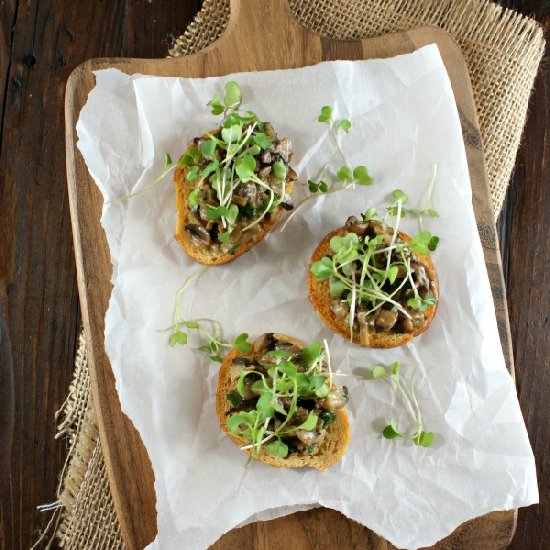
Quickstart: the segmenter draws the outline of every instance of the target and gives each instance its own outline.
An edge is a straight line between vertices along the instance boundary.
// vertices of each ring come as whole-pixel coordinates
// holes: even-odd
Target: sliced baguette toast
[[[314,262],[331,253],[330,244],[330,239],[335,236],[342,236],[349,231],[343,226],[325,236],[313,253],[308,263],[308,293],[309,299],[322,321],[326,324],[335,332],[350,340],[350,326],[334,313],[331,308],[331,299],[329,289],[329,279],[317,280],[309,269]],[[410,333],[371,333],[367,334],[368,341],[361,343],[359,333],[353,333],[352,342],[367,347],[387,349],[403,345],[426,330],[432,322],[438,304],[439,286],[436,274],[433,283],[436,303],[428,307],[424,313],[427,319],[427,323]],[[434,274],[437,272],[429,255],[416,254],[417,260]],[[412,240],[408,235],[402,232],[398,232],[398,236],[405,242]]]
[[[174,181],[176,193],[176,203],[177,217],[175,239],[189,256],[199,263],[206,265],[219,265],[231,262],[249,250],[256,244],[265,238],[283,214],[284,209],[280,206],[266,219],[261,222],[261,231],[255,233],[251,240],[242,244],[232,253],[224,253],[220,251],[214,251],[192,239],[185,227],[189,222],[189,195],[196,184],[185,179],[190,167],[185,166],[175,168]],[[290,168],[287,173],[287,179],[285,183],[285,188],[287,195],[292,192],[296,174]],[[194,143],[190,143],[188,148],[192,147]]]
[[[344,409],[337,409],[336,418],[328,427],[326,435],[317,454],[313,455],[300,455],[292,454],[284,458],[271,455],[262,449],[257,453],[252,449],[245,449],[243,452],[268,465],[275,467],[311,467],[322,471],[338,462],[344,454],[349,442],[350,434],[348,416]],[[239,356],[253,358],[258,355],[253,350],[249,353],[241,353],[233,349],[224,359],[220,367],[216,398],[216,411],[219,423],[222,429],[233,442],[239,446],[245,445],[243,441],[232,434],[227,424],[228,417],[226,413],[231,407],[226,395],[235,388],[230,377],[230,370],[234,359]],[[280,341],[287,342],[303,349],[304,344],[286,335],[275,333],[274,336]]]

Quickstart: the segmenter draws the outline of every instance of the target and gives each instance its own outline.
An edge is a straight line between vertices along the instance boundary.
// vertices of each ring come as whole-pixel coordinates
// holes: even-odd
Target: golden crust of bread
[[[350,438],[350,431],[347,413],[342,409],[338,409],[335,420],[329,426],[319,452],[315,455],[291,455],[285,458],[276,457],[267,453],[262,449],[257,455],[252,449],[242,451],[267,465],[275,467],[312,467],[322,471],[339,461],[345,452]],[[226,412],[230,406],[226,396],[230,391],[235,389],[231,382],[229,373],[233,360],[239,356],[254,357],[254,351],[245,354],[233,349],[224,359],[220,367],[216,398],[216,411],[219,423],[222,429],[235,444],[241,446],[245,443],[232,434],[227,424]],[[303,349],[304,344],[286,335],[275,333],[274,337],[281,341],[291,343]]]
[[[309,261],[308,268],[308,293],[309,299],[322,321],[326,324],[335,332],[341,335],[349,341],[350,337],[349,325],[346,323],[331,310],[331,299],[329,291],[329,280],[317,280],[309,269],[312,263],[331,253],[330,240],[333,236],[341,236],[348,232],[345,227],[341,227],[327,234],[314,251]],[[424,313],[428,322],[411,333],[372,333],[368,335],[368,343],[361,343],[359,334],[353,334],[353,342],[365,347],[380,348],[388,349],[402,345],[410,341],[428,328],[432,321],[438,305],[439,285],[434,265],[429,255],[416,254],[418,262],[422,264],[436,276],[433,282],[436,301],[434,305],[428,307]],[[398,232],[398,236],[405,242],[411,241],[411,237],[402,232]]]
[[[177,217],[175,239],[189,256],[199,263],[206,265],[219,265],[231,262],[249,250],[267,235],[283,214],[284,209],[280,207],[271,215],[269,220],[265,220],[260,223],[262,230],[254,235],[251,240],[243,244],[232,254],[212,251],[193,240],[185,230],[185,226],[188,222],[189,213],[188,200],[189,194],[194,188],[195,182],[189,182],[186,178],[189,168],[184,166],[176,168],[174,175],[174,182],[176,193],[176,203]],[[289,177],[285,183],[286,194],[291,194],[295,180]],[[293,174],[292,170],[288,170],[288,174]],[[194,145],[190,142],[188,149]]]

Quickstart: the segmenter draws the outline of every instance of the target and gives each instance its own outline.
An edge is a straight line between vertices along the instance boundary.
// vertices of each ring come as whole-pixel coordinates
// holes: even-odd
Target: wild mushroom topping
[[[273,334],[265,334],[253,343],[254,356],[260,358],[246,363],[240,358],[235,358],[231,369],[240,369],[235,389],[226,394],[230,407],[227,411],[228,425],[232,433],[243,441],[243,449],[253,449],[256,453],[261,451],[283,458],[291,454],[313,455],[319,451],[330,425],[337,418],[337,410],[344,407],[348,400],[347,388],[339,389],[333,384],[328,355],[317,341],[304,348],[280,340]]]
[[[255,340],[253,344],[253,351],[256,353],[269,351],[273,350],[278,340],[275,338],[273,333],[265,333]]]
[[[331,411],[342,408],[345,406],[348,400],[347,388],[345,386],[341,389],[335,389],[330,392],[328,396],[321,401],[319,403],[320,408]]]
[[[359,333],[361,342],[367,344],[369,333],[410,333],[427,324],[426,309],[436,303],[435,274],[420,262],[417,254],[428,254],[426,234],[420,233],[407,243],[382,221],[371,219],[360,220],[351,215],[345,222],[345,234],[332,237],[330,241],[330,252],[320,260],[313,263],[310,269],[316,280],[327,280],[331,298],[330,311],[349,326],[351,334]]]
[[[326,430],[318,430],[320,431],[314,430],[310,431],[300,430],[296,430],[296,437],[306,445],[308,446],[313,445],[320,445],[325,436]]]
[[[178,164],[186,167],[186,179],[194,186],[188,197],[188,214],[210,234],[210,241],[200,237],[197,241],[214,251],[233,252],[260,231],[264,222],[271,221],[274,214],[282,209],[288,210],[293,208],[292,203],[286,192],[288,182],[296,179],[296,174],[288,165],[292,152],[291,141],[287,138],[279,138],[270,123],[260,121],[256,115],[250,111],[242,112],[237,110],[241,100],[241,90],[235,82],[230,82],[232,103],[223,107],[218,96],[210,102],[213,114],[225,114],[220,127],[195,139]]]
[[[382,332],[389,332],[393,328],[396,323],[398,315],[396,311],[391,311],[380,308],[377,313],[374,319],[374,324],[377,331]]]
[[[209,233],[206,228],[198,224],[187,224],[185,227],[186,232],[190,235],[193,240],[198,243],[201,244],[209,245],[211,241],[211,237]]]
[[[337,300],[332,300],[331,305],[331,311],[335,313],[339,318],[345,318],[349,315],[350,307],[347,301]]]

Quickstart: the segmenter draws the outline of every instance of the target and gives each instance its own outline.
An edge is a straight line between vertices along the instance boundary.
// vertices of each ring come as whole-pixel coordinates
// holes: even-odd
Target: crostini
[[[217,416],[222,429],[234,443],[252,458],[274,467],[311,467],[322,471],[336,463],[343,456],[349,441],[349,425],[347,415],[343,408],[348,400],[347,388],[338,389],[333,382],[329,356],[319,343],[314,343],[307,347],[291,337],[275,333],[269,333],[257,338],[250,353],[243,353],[233,350],[226,356],[220,368],[216,400]]]
[[[377,348],[391,348],[405,344],[426,330],[433,320],[438,305],[439,287],[436,271],[428,252],[429,232],[424,232],[413,238],[398,230],[397,234],[381,220],[360,220],[351,215],[344,225],[325,236],[312,254],[309,262],[308,289],[309,299],[323,322],[347,339],[362,346]]]
[[[194,139],[179,162],[174,175],[176,194],[177,222],[175,238],[189,256],[198,262],[207,265],[225,264],[232,261],[250,249],[267,235],[284,212],[293,208],[290,195],[297,175],[289,165],[292,152],[290,139],[286,138],[279,139],[270,122],[260,122],[253,113],[231,113],[218,128]]]

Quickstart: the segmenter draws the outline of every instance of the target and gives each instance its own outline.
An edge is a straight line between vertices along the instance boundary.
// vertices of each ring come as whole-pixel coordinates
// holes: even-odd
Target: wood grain
[[[87,171],[81,155],[75,148],[75,126],[78,115],[94,82],[92,71],[112,65],[128,73],[191,76],[219,75],[241,70],[260,70],[303,66],[331,59],[385,57],[411,51],[425,44],[437,42],[449,72],[459,107],[474,192],[476,215],[497,306],[497,313],[507,364],[512,367],[509,333],[501,269],[477,121],[468,75],[458,47],[443,31],[430,28],[351,43],[323,39],[299,26],[291,17],[286,2],[270,0],[234,0],[232,4],[232,15],[227,29],[219,40],[199,54],[175,60],[105,59],[93,60],[82,65],[72,74],[67,85],[66,108],[67,167],[71,212],[73,223],[79,287],[83,316],[89,347],[92,382],[98,412],[100,431],[113,493],[125,540],[131,548],[139,548],[151,540],[155,534],[154,511],[154,494],[149,461],[136,433],[127,419],[121,414],[112,374],[103,346],[103,321],[111,289],[109,282],[111,269],[107,244],[99,224],[101,198]],[[472,532],[465,528],[457,531],[451,543],[461,549],[464,534],[483,530],[479,526],[502,524],[487,540],[486,548],[499,548],[509,542],[515,521],[514,511],[477,521]],[[245,531],[229,533],[217,548],[228,548],[243,544],[249,535]],[[282,525],[292,526],[296,518],[282,518],[272,527],[267,523],[251,528],[268,533],[270,540]],[[339,525],[349,521],[334,511],[308,512],[313,519],[318,513],[330,515],[330,525]],[[387,543],[362,527],[362,545],[373,539],[376,548]],[[314,532],[315,541],[330,540],[321,528]],[[270,33],[262,33],[266,21],[270,21]],[[136,478],[144,481],[136,485]]]
[[[510,546],[510,550],[547,550],[550,539],[550,418],[548,414],[548,404],[550,396],[550,304],[550,278],[548,273],[550,233],[548,218],[550,214],[550,92],[550,3],[529,1],[513,3],[525,13],[533,14],[544,24],[547,46],[531,98],[528,119],[507,198],[499,222],[510,312],[510,316],[515,353],[518,394],[536,460],[539,483],[540,504],[520,509],[516,534]]]
[[[64,443],[53,440],[54,414],[63,401],[71,373],[80,321],[76,296],[75,269],[64,176],[65,159],[62,149],[54,156],[41,150],[42,136],[37,127],[47,132],[47,143],[63,144],[65,128],[59,122],[66,79],[74,67],[86,59],[107,56],[164,58],[171,35],[181,34],[200,6],[199,0],[165,0],[161,2],[119,0],[76,2],[69,0],[6,0],[0,3],[0,83],[3,97],[0,106],[0,220],[0,416],[0,549],[29,549],[48,516],[36,511],[36,505],[52,501],[64,457]],[[550,60],[547,54],[536,83],[527,126],[504,215],[500,219],[502,249],[504,253],[519,394],[537,461],[542,504],[519,510],[518,527],[511,547],[515,550],[546,549],[550,534],[550,443],[548,362],[550,339],[544,313],[550,311],[550,296],[538,279],[548,268],[548,254],[550,205],[548,199],[550,129]],[[367,531],[355,523],[338,519],[319,510],[293,516],[292,537],[279,542],[286,548],[294,536],[300,548],[358,548],[376,544]],[[498,0],[501,5],[515,9],[544,23],[549,37],[550,4],[547,0]],[[246,527],[239,548],[268,548],[271,538],[269,524]],[[42,205],[46,225],[60,236],[54,243],[42,234],[43,222],[36,212],[36,204]],[[72,273],[72,287],[61,282],[57,292],[34,292],[53,280],[67,281],[67,274]],[[22,60],[33,51],[37,59],[34,67],[27,67]],[[329,519],[331,538],[327,538],[319,520]],[[46,385],[55,389],[53,400],[44,390]],[[31,357],[21,351],[30,346],[36,348]],[[522,228],[529,228],[529,240],[523,236]],[[36,251],[28,235],[35,234]],[[64,345],[51,346],[52,338]],[[50,98],[43,101],[32,101],[33,97]],[[37,18],[37,2],[43,15]],[[484,548],[474,542],[470,548]],[[510,241],[512,229],[517,237]]]
[[[49,519],[49,514],[37,511],[38,505],[54,501],[57,483],[66,452],[66,441],[55,439],[55,414],[65,399],[72,376],[77,342],[81,322],[76,282],[76,275],[66,182],[63,104],[67,79],[73,68],[86,59],[104,55],[138,55],[161,58],[166,54],[166,35],[187,25],[200,7],[200,1],[131,2],[124,0],[78,2],[63,0],[0,1],[0,81],[2,96],[0,103],[0,375],[0,549],[11,550],[30,548]],[[146,26],[147,41],[138,36]]]
[[[232,550],[238,548],[260,550],[271,550],[285,548],[296,550],[349,550],[353,549],[374,550],[398,550],[395,546],[358,523],[348,519],[340,513],[324,508],[318,508],[310,511],[297,513],[274,520],[252,524],[233,531],[221,537],[219,541],[210,550]],[[450,535],[436,544],[422,550],[488,550],[505,548],[512,537],[515,529],[515,515],[508,512],[494,512],[487,515],[464,523]]]
[[[516,533],[510,546],[510,550],[547,550],[550,537],[550,420],[548,414],[548,404],[550,397],[549,359],[550,353],[550,296],[547,270],[550,260],[550,227],[547,221],[550,214],[549,180],[550,172],[550,2],[535,0],[509,0],[501,3],[534,18],[542,24],[545,32],[546,48],[530,102],[528,119],[505,204],[499,220],[499,226],[515,355],[518,395],[536,460],[539,484],[540,504],[519,510]]]

